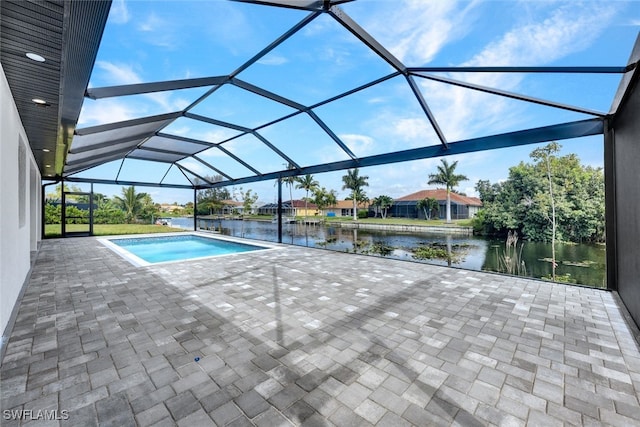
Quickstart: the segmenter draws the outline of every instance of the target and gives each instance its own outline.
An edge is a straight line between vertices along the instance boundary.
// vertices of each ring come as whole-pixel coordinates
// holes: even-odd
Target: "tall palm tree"
[[[342,188],[343,190],[348,189],[352,191],[353,207],[353,219],[357,221],[357,204],[359,197],[361,200],[363,193],[362,188],[369,185],[367,180],[370,177],[366,176],[359,176],[359,168],[352,169],[347,170],[347,175],[343,176],[342,179],[344,184]]]
[[[114,197],[118,204],[121,209],[124,210],[127,223],[130,223],[134,221],[142,207],[142,200],[146,197],[146,193],[136,193],[134,185],[127,187],[122,187],[122,197],[114,196]]]
[[[294,216],[293,204],[292,189],[296,181],[296,177],[294,176],[289,176],[282,179],[282,181],[289,187],[290,199],[290,214],[287,216]],[[294,165],[290,163],[286,163],[286,169],[289,170],[295,169]]]
[[[318,188],[319,184],[315,179],[314,181],[313,175],[308,174],[303,177],[296,177],[296,183],[297,181],[296,189],[303,189],[306,191],[305,204],[305,220],[308,212],[308,199],[309,191],[312,191]]]
[[[462,181],[468,180],[467,176],[460,174],[455,174],[455,170],[457,166],[458,160],[449,165],[446,159],[441,159],[442,164],[437,166],[438,173],[434,174],[429,174],[429,179],[428,184],[445,185],[447,194],[446,211],[446,222],[451,223],[451,209],[450,192]]]

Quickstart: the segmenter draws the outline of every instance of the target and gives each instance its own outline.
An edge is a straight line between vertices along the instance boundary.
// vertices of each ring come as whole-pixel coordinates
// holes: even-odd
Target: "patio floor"
[[[128,263],[92,237],[43,241],[1,366],[2,425],[94,425],[263,426],[296,425],[376,426],[429,425],[544,425],[640,425],[640,350],[634,337],[638,331],[626,321],[616,293],[477,272],[290,246],[275,250],[139,268]],[[53,413],[63,420],[30,420]],[[21,414],[25,420],[8,419]]]

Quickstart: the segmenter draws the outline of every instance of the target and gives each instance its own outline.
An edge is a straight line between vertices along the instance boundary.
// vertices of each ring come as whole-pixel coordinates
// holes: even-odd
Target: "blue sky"
[[[360,0],[342,5],[343,10],[407,66],[625,66],[640,28],[640,2],[623,1],[406,1]],[[114,1],[89,86],[96,87],[229,74],[304,17],[309,12],[222,1]],[[322,15],[237,77],[308,106],[390,73],[392,68],[327,15]],[[436,144],[438,140],[405,81],[401,76],[313,110],[358,157]],[[582,119],[590,116],[508,99],[417,78],[421,90],[448,141],[457,140]],[[443,76],[599,111],[608,112],[621,75],[441,74]],[[78,128],[181,110],[206,91],[208,87],[84,102]],[[345,153],[305,114],[260,130],[261,134],[302,166],[346,159]],[[191,111],[251,128],[291,113],[292,109],[227,84]],[[369,177],[368,197],[385,194],[396,198],[427,187],[428,173],[433,173],[440,159],[425,160],[362,169],[360,173]],[[495,182],[507,178],[509,167],[526,160],[534,145],[458,156],[458,172],[470,177],[458,189],[473,196],[475,183],[482,178]],[[284,160],[250,135],[223,145],[263,173],[283,169]],[[177,169],[138,160],[126,160],[121,169],[119,179],[160,181],[186,184],[185,178]],[[162,131],[216,143],[238,132],[182,117]],[[603,166],[602,137],[593,137],[561,142],[564,153],[576,152],[585,164]],[[250,171],[215,148],[202,153],[201,157],[234,178],[252,175]],[[193,192],[140,186],[158,202],[192,201]],[[315,175],[321,185],[337,191],[340,199],[348,195],[341,189],[344,171]],[[78,176],[113,179],[121,166],[119,160],[84,172]],[[273,181],[243,185],[259,193],[261,202],[273,202],[277,195]],[[195,161],[184,161],[183,165],[199,173],[213,174]],[[111,195],[120,191],[120,187],[96,186],[94,190]],[[304,196],[303,190],[294,190],[295,199]]]

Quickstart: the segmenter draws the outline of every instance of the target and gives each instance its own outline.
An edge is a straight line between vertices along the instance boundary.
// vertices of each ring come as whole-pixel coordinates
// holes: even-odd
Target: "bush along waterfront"
[[[475,232],[482,235],[506,238],[509,243],[509,233],[519,233],[526,241],[539,242],[547,242],[551,244],[549,256],[541,259],[551,264],[551,273],[542,278],[558,281],[571,282],[572,278],[566,275],[556,276],[556,268],[563,260],[556,258],[556,246],[558,242],[569,243],[605,243],[604,173],[602,169],[583,165],[575,154],[557,156],[562,146],[555,141],[533,151],[530,155],[534,163],[522,163],[510,168],[509,177],[505,182],[493,184],[482,180],[475,185],[484,206],[473,221]],[[512,258],[515,247],[507,243],[503,257]],[[505,272],[511,272],[514,266],[505,264]]]

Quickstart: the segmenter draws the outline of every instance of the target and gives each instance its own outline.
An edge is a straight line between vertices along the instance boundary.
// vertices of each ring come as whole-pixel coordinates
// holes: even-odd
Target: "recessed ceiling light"
[[[48,102],[44,100],[39,98],[35,98],[31,100],[34,102],[34,103],[42,105],[46,105],[47,103]]]
[[[46,165],[44,166],[48,168],[52,166],[50,164],[46,164]]]
[[[50,152],[50,150],[46,148],[43,148],[42,151],[45,152]]]
[[[34,61],[41,62],[45,62],[45,58],[38,54],[29,52],[30,53],[26,53],[26,56],[30,59]]]

